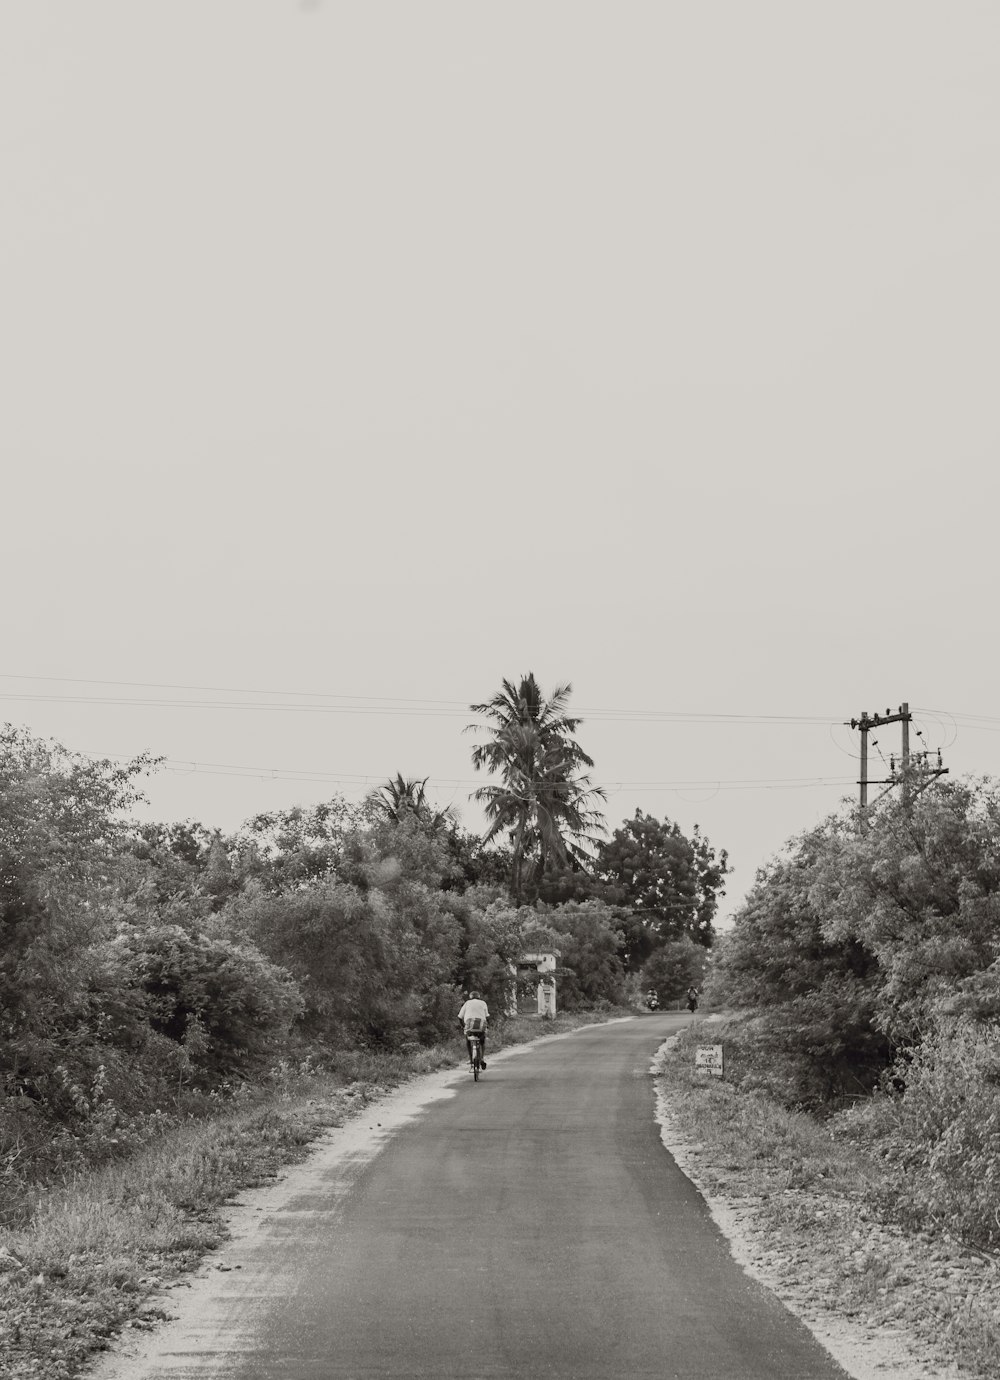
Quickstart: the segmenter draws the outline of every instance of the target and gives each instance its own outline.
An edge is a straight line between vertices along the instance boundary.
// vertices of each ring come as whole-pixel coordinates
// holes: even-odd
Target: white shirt
[[[480,999],[470,999],[463,1004],[458,1014],[458,1019],[463,1020],[467,1026],[470,1020],[478,1018],[485,1023],[490,1016],[486,1002]]]

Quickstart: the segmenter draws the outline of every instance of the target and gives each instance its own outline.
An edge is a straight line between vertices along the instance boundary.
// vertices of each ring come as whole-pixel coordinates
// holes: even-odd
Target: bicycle
[[[480,1033],[471,1032],[466,1035],[470,1057],[470,1064],[475,1082],[479,1080],[482,1063],[482,1046]]]

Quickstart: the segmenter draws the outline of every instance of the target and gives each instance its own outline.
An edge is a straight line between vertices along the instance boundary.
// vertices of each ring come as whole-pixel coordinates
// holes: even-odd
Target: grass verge
[[[66,1187],[39,1193],[29,1226],[0,1231],[0,1374],[7,1380],[73,1380],[125,1328],[149,1329],[167,1315],[149,1301],[192,1269],[226,1234],[222,1210],[241,1190],[272,1182],[285,1167],[302,1160],[320,1133],[345,1121],[374,1098],[411,1077],[460,1063],[462,1054],[459,1038],[453,1044],[401,1054],[355,1053],[341,1057],[335,1074],[290,1076],[279,1088],[245,1089],[214,1117],[177,1126],[126,1160],[83,1175]],[[562,1033],[627,1012],[563,1014],[543,1023],[525,1016],[497,1024],[490,1038],[490,1054],[542,1036]]]
[[[856,1145],[838,1139],[832,1128],[804,1113],[788,1111],[758,1090],[746,1091],[694,1069],[694,1046],[707,1038],[700,1023],[665,1050],[657,1082],[665,1115],[667,1137],[678,1149],[678,1161],[717,1211],[736,1228],[745,1258],[807,1320],[833,1324],[847,1319],[856,1335],[892,1344],[894,1359],[912,1361],[900,1374],[975,1380],[993,1380],[1000,1372],[1000,1259],[961,1246],[940,1223],[915,1232],[902,1228],[892,1199],[907,1192],[907,1182],[887,1183],[885,1166]]]

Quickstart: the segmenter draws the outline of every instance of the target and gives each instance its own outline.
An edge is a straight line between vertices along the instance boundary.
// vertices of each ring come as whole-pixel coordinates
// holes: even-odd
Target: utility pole
[[[865,832],[869,784],[892,786],[901,783],[904,808],[912,802],[912,778],[909,728],[912,717],[907,701],[894,714],[887,708],[884,715],[869,715],[864,710],[859,719],[851,719],[849,727],[861,731],[860,776],[860,808],[861,830]],[[868,734],[872,729],[896,722],[901,723],[902,745],[899,776],[897,776],[894,755],[890,757],[890,778],[873,782],[868,779]],[[928,752],[917,753],[920,773],[927,785],[933,779],[949,772],[942,764],[939,750],[936,769],[928,763]]]
[[[910,802],[910,794],[908,778],[908,773],[910,761],[909,744],[909,729],[910,717],[908,709],[908,703],[904,702],[900,707],[902,752],[901,760],[902,776],[902,799],[905,808]]]

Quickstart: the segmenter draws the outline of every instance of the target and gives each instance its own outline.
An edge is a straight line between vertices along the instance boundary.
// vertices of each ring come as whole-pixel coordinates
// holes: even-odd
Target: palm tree
[[[603,825],[603,816],[595,802],[606,798],[602,789],[593,787],[584,769],[595,765],[573,737],[581,721],[567,712],[571,685],[558,686],[546,700],[533,674],[529,673],[516,686],[505,678],[500,691],[487,702],[470,706],[474,713],[484,716],[487,724],[471,723],[467,730],[486,732],[486,740],[477,744],[472,751],[473,767],[499,774],[503,784],[479,787],[472,796],[484,805],[489,826],[484,840],[488,841],[504,830],[510,835],[513,853],[511,883],[514,900],[520,902],[525,884],[525,859],[534,859],[532,877],[586,863],[590,858],[584,846]]]
[[[426,796],[426,785],[429,778],[417,779],[405,779],[398,772],[395,778],[391,778],[369,797],[370,802],[376,813],[386,820],[397,823],[408,817],[418,821],[432,834],[455,820],[455,814],[451,806],[435,812]]]

